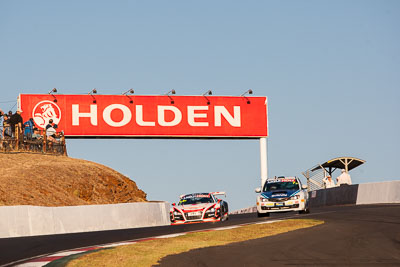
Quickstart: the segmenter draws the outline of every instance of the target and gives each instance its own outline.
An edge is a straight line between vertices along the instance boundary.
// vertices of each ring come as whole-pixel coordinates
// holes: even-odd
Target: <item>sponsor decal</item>
[[[261,196],[268,199],[268,198],[275,197],[291,197],[295,195],[301,191],[299,190],[287,190],[286,193],[275,193],[272,191],[265,192],[261,193]]]
[[[189,212],[187,213],[189,217],[190,216],[198,216],[202,214],[199,210],[198,212]]]
[[[272,197],[287,197],[287,194],[285,193],[282,193],[278,194],[272,194]]]
[[[191,194],[187,195],[182,196],[182,198],[181,199],[185,201],[188,199],[197,198],[210,198],[210,194]]]
[[[290,178],[287,178],[283,179],[279,179],[279,182],[297,182],[296,179]]]
[[[50,119],[52,119],[55,124],[59,124],[59,123],[61,119],[61,111],[58,105],[52,101],[44,100],[45,101],[41,101],[35,105],[32,111],[32,117],[34,120],[36,126],[43,129],[45,128],[47,124],[49,124]]]

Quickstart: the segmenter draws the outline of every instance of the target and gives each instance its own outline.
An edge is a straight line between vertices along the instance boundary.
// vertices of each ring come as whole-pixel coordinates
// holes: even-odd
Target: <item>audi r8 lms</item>
[[[256,188],[256,193],[260,193],[257,197],[257,213],[258,217],[268,216],[272,212],[298,211],[300,213],[309,213],[309,205],[307,189],[307,185],[302,185],[300,180],[296,177],[278,177],[276,178],[267,180],[264,185],[261,192],[261,188]]]
[[[178,204],[173,203],[170,212],[170,216],[171,224],[181,224],[188,223],[205,222],[209,222],[224,221],[228,219],[228,206],[227,202],[216,197],[216,196],[220,195],[224,195],[226,196],[225,192],[212,192],[210,193],[192,193],[194,194],[181,195]]]

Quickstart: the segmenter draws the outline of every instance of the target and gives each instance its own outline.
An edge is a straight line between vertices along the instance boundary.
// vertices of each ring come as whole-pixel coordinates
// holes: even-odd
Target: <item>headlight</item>
[[[260,197],[260,201],[263,202],[268,202],[268,199],[266,198]]]
[[[293,196],[289,199],[294,200],[301,198],[300,197],[300,195],[296,195],[294,196]]]
[[[212,209],[210,209],[206,211],[211,213],[215,212],[215,208],[210,208]]]
[[[177,211],[174,211],[174,215],[180,215],[181,213]]]

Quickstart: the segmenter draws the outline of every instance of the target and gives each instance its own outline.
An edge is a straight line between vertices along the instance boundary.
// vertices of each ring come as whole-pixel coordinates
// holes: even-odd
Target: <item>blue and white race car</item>
[[[262,189],[257,187],[256,193],[260,193],[257,197],[257,213],[258,217],[268,216],[272,212],[276,212],[297,211],[300,213],[309,213],[309,202],[307,190],[307,185],[302,185],[300,180],[296,177],[285,177],[281,176],[274,179],[270,179],[266,181]]]
[[[227,202],[216,197],[216,196],[220,195],[224,195],[226,196],[225,192],[212,192],[210,193],[196,193],[184,195],[180,195],[180,199],[178,204],[173,203],[170,212],[170,216],[171,224],[183,224],[187,223],[208,222],[224,221],[228,219],[228,206]]]

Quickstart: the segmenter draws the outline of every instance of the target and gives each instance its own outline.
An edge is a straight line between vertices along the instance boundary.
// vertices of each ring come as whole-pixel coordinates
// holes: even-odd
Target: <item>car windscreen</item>
[[[270,191],[283,190],[298,190],[299,188],[299,183],[296,181],[291,181],[289,182],[270,182],[266,183],[263,189],[264,192]]]
[[[210,197],[197,197],[193,196],[195,197],[182,198],[179,202],[178,205],[186,205],[197,204],[212,203],[214,202],[212,198]]]

